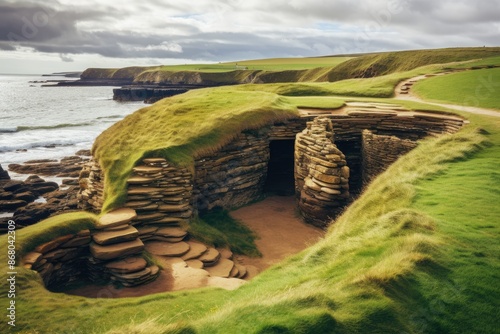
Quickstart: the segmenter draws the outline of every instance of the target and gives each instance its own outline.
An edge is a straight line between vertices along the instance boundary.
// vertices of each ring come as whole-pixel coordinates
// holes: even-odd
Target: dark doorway
[[[350,193],[355,197],[359,195],[361,191],[363,185],[362,178],[362,161],[361,142],[361,138],[347,141],[336,140],[335,143],[339,150],[345,155],[347,164],[350,168],[349,189]]]
[[[294,144],[295,140],[275,140],[270,142],[270,159],[268,165],[268,172],[266,182],[264,189],[265,193],[272,193],[281,196],[289,196],[294,195],[295,191],[294,168]]]

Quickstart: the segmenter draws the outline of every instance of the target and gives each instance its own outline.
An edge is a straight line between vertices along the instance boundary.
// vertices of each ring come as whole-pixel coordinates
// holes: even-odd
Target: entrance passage
[[[270,193],[281,196],[289,196],[294,195],[295,191],[294,168],[294,140],[275,140],[270,142],[270,160],[268,164],[268,170],[267,177],[264,189],[265,193]]]

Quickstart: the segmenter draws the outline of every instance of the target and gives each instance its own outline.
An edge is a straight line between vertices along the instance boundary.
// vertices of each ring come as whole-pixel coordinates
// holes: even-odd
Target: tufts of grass
[[[197,90],[160,101],[150,107],[144,108],[127,117],[102,133],[94,143],[93,154],[99,161],[105,172],[105,200],[103,211],[107,211],[121,204],[125,198],[126,181],[133,167],[142,157],[163,157],[173,164],[183,166],[191,167],[195,158],[212,153],[230,141],[243,130],[258,129],[264,125],[294,117],[298,111],[283,98],[271,93],[235,91],[228,87],[221,88]]]
[[[252,256],[260,256],[262,255],[255,244],[256,235],[249,228],[239,221],[233,218],[229,215],[228,211],[220,209],[215,209],[210,212],[191,220],[189,226],[189,232],[195,239],[212,246],[217,247],[229,247],[234,253]]]

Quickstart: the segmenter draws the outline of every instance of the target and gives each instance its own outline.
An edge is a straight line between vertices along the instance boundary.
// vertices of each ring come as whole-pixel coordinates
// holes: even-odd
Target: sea
[[[145,106],[143,102],[118,102],[113,100],[112,86],[86,87],[71,87],[67,86],[45,87],[43,81],[52,80],[69,80],[64,77],[46,77],[38,75],[0,75],[0,163],[4,169],[8,169],[8,164],[17,164],[36,159],[60,159],[67,156],[72,156],[78,151],[84,149],[91,149],[93,142],[100,133],[129,114]],[[21,175],[8,171],[12,178],[24,180],[28,175]]]

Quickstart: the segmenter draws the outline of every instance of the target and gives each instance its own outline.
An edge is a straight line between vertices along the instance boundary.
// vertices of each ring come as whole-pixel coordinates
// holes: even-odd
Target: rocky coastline
[[[48,159],[27,161],[23,164],[10,164],[7,171],[0,164],[0,212],[4,217],[0,217],[0,234],[6,233],[9,219],[16,221],[17,228],[21,228],[35,224],[51,216],[66,212],[77,211],[77,194],[79,190],[78,178],[83,165],[89,160],[90,151],[83,150],[78,152],[73,156],[64,158],[58,161]],[[28,175],[24,181],[11,179],[8,170],[19,174]],[[56,182],[47,180],[41,177],[55,178],[62,178],[61,186]]]

